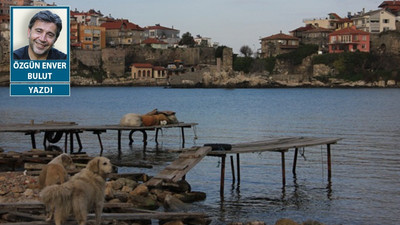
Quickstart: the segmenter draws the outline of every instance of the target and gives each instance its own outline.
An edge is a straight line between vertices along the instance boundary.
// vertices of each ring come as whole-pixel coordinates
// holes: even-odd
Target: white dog
[[[57,184],[45,187],[40,193],[40,199],[46,206],[46,208],[55,208],[54,219],[56,225],[61,225],[68,217],[72,212],[79,225],[83,225],[86,224],[88,212],[91,208],[95,210],[96,224],[99,225],[101,221],[101,216],[104,203],[104,194],[106,183],[106,175],[112,172],[112,165],[109,159],[102,157],[96,157],[91,160],[83,170],[76,174],[68,181],[60,185]]]

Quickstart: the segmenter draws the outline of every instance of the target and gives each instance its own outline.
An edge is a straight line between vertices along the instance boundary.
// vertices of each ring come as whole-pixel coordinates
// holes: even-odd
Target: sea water
[[[3,86],[0,90],[0,124],[19,123],[40,123],[44,121],[73,121],[81,125],[107,125],[118,124],[121,117],[127,113],[145,113],[154,109],[175,111],[179,121],[199,123],[193,128],[185,130],[185,144],[178,129],[163,129],[158,138],[159,144],[154,143],[154,132],[149,132],[148,146],[143,148],[141,135],[135,133],[133,146],[129,146],[128,133],[123,133],[121,159],[117,159],[117,132],[111,131],[101,134],[104,147],[104,155],[115,161],[145,163],[153,164],[153,169],[119,167],[120,172],[143,172],[154,175],[177,157],[168,151],[185,147],[200,146],[206,143],[239,143],[281,137],[297,137],[306,136],[343,138],[336,144],[332,145],[332,180],[327,180],[326,146],[318,146],[301,149],[297,162],[296,177],[291,172],[293,149],[286,154],[286,187],[282,188],[280,154],[272,152],[241,154],[241,181],[233,183],[229,156],[227,160],[224,198],[220,197],[219,191],[221,163],[218,157],[206,157],[186,175],[193,191],[201,191],[207,194],[207,200],[193,204],[193,210],[205,212],[210,215],[213,224],[221,224],[259,220],[271,225],[280,218],[290,218],[300,223],[308,219],[317,220],[326,224],[400,224],[400,89],[327,89],[323,88],[263,89],[187,89],[136,87],[72,87],[70,97],[9,97],[9,89]],[[7,151],[25,151],[31,148],[30,136],[19,133],[0,133],[0,147]],[[80,135],[84,151],[91,155],[98,155],[100,147],[96,136],[88,131]],[[40,149],[43,136],[37,134],[37,144]]]

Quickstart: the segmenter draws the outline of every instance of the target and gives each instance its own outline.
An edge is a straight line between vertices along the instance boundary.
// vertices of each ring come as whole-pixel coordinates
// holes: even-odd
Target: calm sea
[[[286,188],[282,190],[281,179],[280,154],[271,152],[241,155],[241,183],[232,185],[229,158],[227,163],[224,199],[219,196],[220,163],[218,158],[207,157],[188,173],[187,178],[194,191],[207,192],[207,200],[194,204],[194,210],[204,211],[212,216],[213,224],[225,224],[233,221],[240,222],[260,220],[273,225],[277,219],[285,217],[300,222],[310,219],[320,221],[326,224],[400,224],[400,89],[177,89],[122,87],[89,87],[72,88],[70,97],[59,98],[21,97],[9,97],[9,89],[3,86],[0,90],[0,124],[13,123],[29,123],[31,119],[38,123],[49,120],[60,121],[73,121],[83,125],[96,125],[117,124],[125,113],[145,113],[154,109],[175,111],[179,121],[200,123],[194,129],[186,129],[185,136],[186,140],[185,147],[207,143],[237,143],[267,139],[276,137],[301,136],[334,137],[344,138],[332,147],[332,173],[331,186],[327,182],[326,154],[325,145],[302,149],[298,161],[296,178],[291,173],[293,150],[286,154],[287,171]],[[155,164],[152,169],[120,167],[120,172],[145,172],[153,176],[177,156],[173,153],[168,153],[169,149],[179,149],[182,145],[179,129],[167,129],[160,134],[158,147],[154,142],[154,133],[149,133],[149,144],[143,152],[140,134],[135,134],[134,146],[129,147],[127,133],[123,134],[123,162],[139,162]],[[22,134],[0,133],[0,146],[7,151],[25,151],[31,148],[29,137]],[[117,132],[109,131],[102,136],[106,156],[117,161]],[[96,136],[85,132],[81,137],[85,153],[96,155],[100,152]],[[38,136],[39,147],[43,140]]]

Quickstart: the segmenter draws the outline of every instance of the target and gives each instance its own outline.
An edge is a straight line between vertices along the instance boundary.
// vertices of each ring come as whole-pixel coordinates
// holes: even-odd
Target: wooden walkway
[[[331,178],[331,150],[330,145],[338,142],[336,141],[342,140],[339,138],[332,138],[310,137],[291,137],[289,138],[280,138],[262,141],[243,143],[237,144],[233,144],[231,150],[213,150],[207,154],[210,156],[214,156],[221,157],[222,161],[221,168],[220,193],[221,197],[223,197],[224,190],[225,168],[226,155],[230,154],[236,154],[237,162],[237,175],[238,183],[240,183],[240,154],[247,153],[266,152],[264,151],[281,152],[282,181],[283,186],[284,188],[286,183],[285,166],[285,153],[289,151],[289,149],[295,149],[294,156],[292,171],[294,175],[296,172],[296,168],[298,152],[299,148],[309,147],[310,146],[327,145],[327,153],[328,175],[329,182]],[[234,167],[233,156],[230,156],[231,162],[233,182],[235,182],[235,173]]]
[[[152,220],[179,220],[194,219],[201,220],[200,224],[207,224],[208,217],[206,214],[197,212],[163,212],[134,208],[131,203],[106,203],[104,205],[104,209],[110,210],[115,209],[125,211],[124,213],[102,213],[102,221],[119,221],[142,220]],[[45,206],[39,202],[32,202],[28,203],[0,203],[0,210],[2,214],[9,222],[3,224],[23,225],[53,224],[50,222],[46,222],[44,214],[45,210]],[[65,224],[76,224],[76,222],[71,215],[69,219]],[[89,214],[87,219],[92,220],[95,218],[94,214]],[[37,215],[38,211],[42,215]],[[35,212],[34,214],[30,212]]]
[[[174,161],[158,174],[149,180],[146,184],[148,186],[156,186],[163,181],[176,182],[180,180],[185,177],[186,173],[196,165],[211,151],[211,147],[193,147],[193,148],[183,151],[175,161]]]
[[[45,123],[36,124],[32,122],[29,124],[12,124],[0,125],[0,132],[10,132],[23,133],[31,136],[32,149],[36,149],[36,142],[35,135],[39,133],[44,132],[43,144],[45,149],[47,148],[47,142],[56,143],[61,140],[62,137],[65,133],[65,152],[67,152],[69,141],[70,149],[70,154],[74,153],[74,134],[79,145],[78,152],[81,152],[82,146],[79,134],[83,132],[92,132],[97,135],[99,142],[101,151],[99,152],[102,156],[103,148],[102,142],[100,134],[109,130],[113,130],[118,132],[118,154],[121,155],[121,141],[122,131],[129,131],[129,145],[132,145],[133,141],[134,141],[132,136],[134,132],[138,131],[143,134],[143,143],[145,147],[147,144],[147,131],[155,131],[155,142],[158,143],[158,133],[161,129],[180,128],[182,136],[182,147],[184,147],[185,141],[184,129],[193,127],[198,123],[183,123],[152,126],[145,126],[135,127],[115,125],[103,125],[93,126],[79,125],[74,122],[60,122],[50,121]]]

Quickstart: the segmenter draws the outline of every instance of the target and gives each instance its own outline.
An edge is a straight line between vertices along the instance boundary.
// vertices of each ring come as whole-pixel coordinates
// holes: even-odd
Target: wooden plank
[[[211,147],[195,147],[180,154],[178,158],[169,165],[158,174],[148,181],[146,184],[150,186],[156,186],[164,180],[169,181],[176,182],[182,179],[186,174],[191,169],[201,161],[201,159],[207,155],[207,153],[211,151]],[[180,156],[184,155],[184,157]]]
[[[254,142],[245,143],[237,144],[232,145],[232,149],[228,151],[213,151],[207,154],[210,155],[217,155],[215,156],[226,154],[244,153],[248,153],[268,151],[273,151],[284,152],[292,148],[298,148],[318,145],[333,144],[338,142],[336,141],[342,140],[339,138],[327,138],[305,137],[298,137],[296,138],[281,138],[270,140]]]

